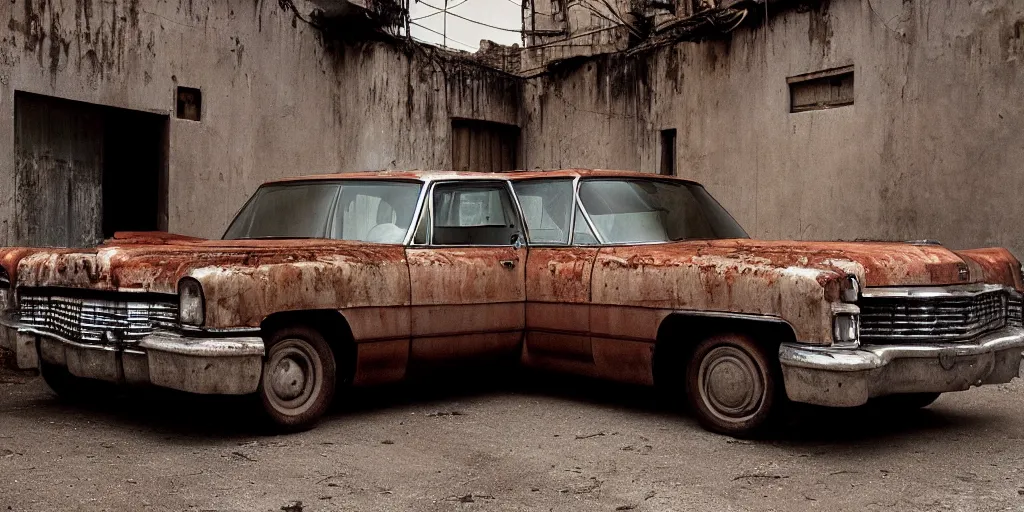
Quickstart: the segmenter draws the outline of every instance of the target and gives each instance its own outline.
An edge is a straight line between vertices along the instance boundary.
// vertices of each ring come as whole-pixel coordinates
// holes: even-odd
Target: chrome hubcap
[[[765,376],[755,361],[741,349],[731,346],[720,346],[711,350],[701,362],[698,379],[701,398],[715,416],[727,421],[734,422],[744,421],[756,413],[762,405],[766,391]]]
[[[321,390],[323,379],[323,369],[313,347],[303,339],[285,339],[272,347],[266,363],[263,378],[264,393],[269,403],[277,410],[284,414],[293,415],[303,414],[314,402]]]

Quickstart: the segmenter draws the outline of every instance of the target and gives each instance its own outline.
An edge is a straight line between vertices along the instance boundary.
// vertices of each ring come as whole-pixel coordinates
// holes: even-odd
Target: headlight
[[[833,318],[833,335],[834,343],[841,344],[854,344],[858,343],[859,335],[859,315],[846,313],[836,314]]]
[[[205,319],[205,301],[201,284],[196,280],[192,278],[183,278],[179,283],[178,287],[179,297],[179,320],[182,325],[203,326]]]
[[[854,303],[859,299],[860,287],[857,278],[853,275],[847,275],[841,282],[840,298],[843,302],[850,303]]]

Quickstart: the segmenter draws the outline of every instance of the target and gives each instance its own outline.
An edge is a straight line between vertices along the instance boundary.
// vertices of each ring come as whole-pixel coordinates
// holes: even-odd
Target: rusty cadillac
[[[1019,375],[1024,344],[1021,264],[1002,248],[951,251],[935,243],[754,241],[701,185],[687,180],[629,172],[564,170],[514,173],[382,172],[311,176],[264,183],[244,205],[219,241],[159,233],[120,233],[97,248],[8,248],[0,250],[0,341],[15,352],[19,366],[36,367],[56,394],[70,398],[88,391],[91,381],[154,385],[201,394],[258,394],[271,423],[285,429],[308,428],[325,412],[339,388],[393,382],[432,368],[507,363],[630,383],[662,386],[672,400],[689,405],[704,428],[735,436],[752,435],[767,426],[788,401],[850,408],[875,400],[897,408],[926,407],[942,393],[1009,381]]]

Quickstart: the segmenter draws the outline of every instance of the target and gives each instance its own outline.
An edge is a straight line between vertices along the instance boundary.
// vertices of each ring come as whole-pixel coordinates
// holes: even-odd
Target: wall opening
[[[460,171],[503,172],[515,170],[518,166],[520,131],[519,126],[484,121],[464,119],[452,119],[452,154],[453,170]]]
[[[89,246],[97,244],[117,231],[162,230],[167,229],[167,134],[168,116],[102,106],[18,91],[15,95],[14,117],[16,182],[15,199],[15,243],[19,245],[50,246]]]
[[[202,95],[201,90],[197,88],[184,87],[178,86],[176,93],[176,118],[194,121],[201,121],[202,115]]]
[[[660,132],[661,155],[659,173],[660,175],[672,176],[676,174],[676,129],[665,129]]]
[[[790,112],[794,113],[835,108],[854,104],[854,70],[853,66],[838,68],[800,75],[788,78],[790,97]]]

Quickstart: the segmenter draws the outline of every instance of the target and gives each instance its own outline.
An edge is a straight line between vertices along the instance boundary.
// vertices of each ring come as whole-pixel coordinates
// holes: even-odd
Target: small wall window
[[[787,79],[790,93],[790,112],[794,113],[835,108],[854,104],[854,66],[833,69],[791,77]]]
[[[201,89],[185,87],[177,87],[176,112],[176,118],[194,121],[201,121],[202,100]]]
[[[660,131],[661,137],[661,158],[659,170],[659,174],[670,176],[675,175],[676,147],[676,129],[666,129]]]

